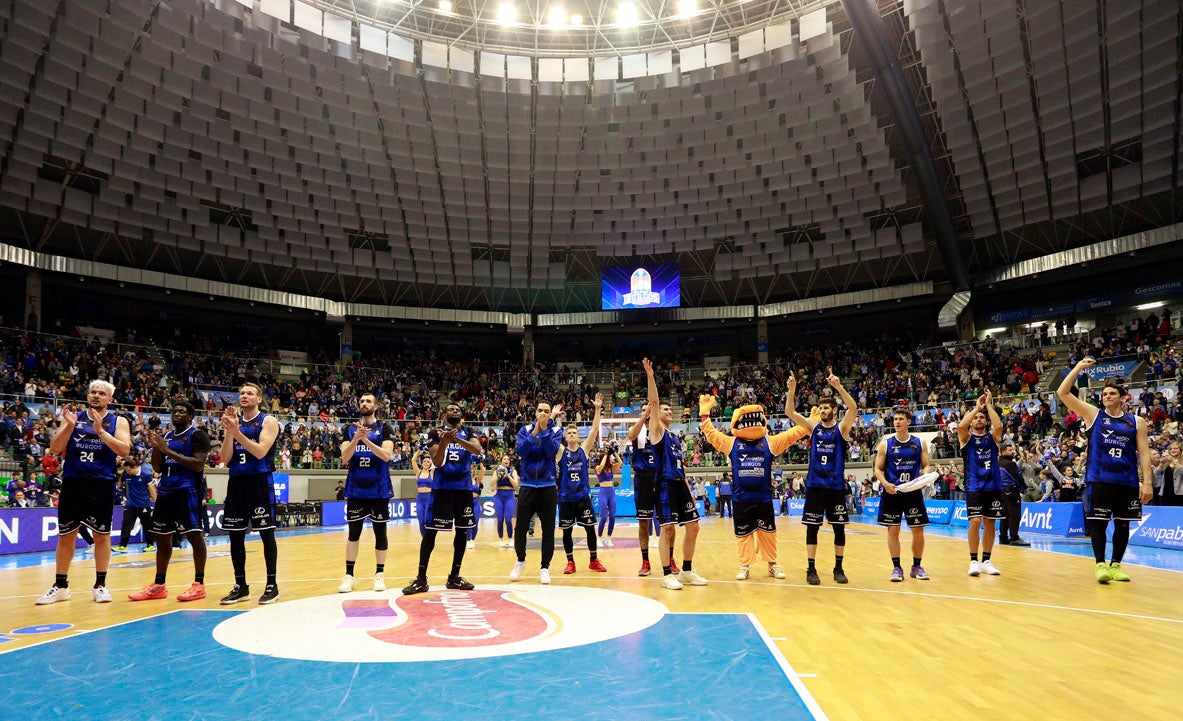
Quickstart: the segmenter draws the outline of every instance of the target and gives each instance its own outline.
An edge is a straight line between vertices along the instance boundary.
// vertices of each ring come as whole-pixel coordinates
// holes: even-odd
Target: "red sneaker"
[[[195,582],[184,592],[177,597],[178,601],[185,602],[200,600],[206,598],[205,585]]]
[[[607,572],[606,568],[599,559],[591,561],[588,568],[593,571],[600,572]]]
[[[163,599],[168,597],[168,592],[166,586],[162,584],[149,584],[139,591],[128,596],[131,601],[138,601]]]
[[[564,574],[568,575],[576,573],[576,566],[573,561],[569,561],[566,565],[564,570]]]
[[[670,572],[675,575],[680,573],[680,569],[676,563],[676,562],[671,556]]]
[[[651,569],[650,562],[647,560],[643,561],[640,569],[637,576],[647,576],[651,575]]]

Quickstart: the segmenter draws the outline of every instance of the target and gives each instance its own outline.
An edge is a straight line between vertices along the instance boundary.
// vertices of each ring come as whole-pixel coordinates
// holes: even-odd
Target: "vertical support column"
[[[961,314],[958,318],[958,339],[963,342],[974,341],[976,331],[972,306],[969,306],[962,310]]]
[[[340,362],[345,365],[352,363],[353,357],[353,319],[346,317],[340,333]]]
[[[535,356],[534,340],[532,327],[528,326],[524,328],[522,338],[522,359],[523,365],[528,367],[533,365]]]
[[[757,364],[763,366],[769,364],[769,346],[767,320],[764,318],[759,318],[757,322]]]
[[[43,319],[43,307],[42,276],[39,270],[29,270],[26,280],[26,287],[24,327],[29,331],[40,332]]]

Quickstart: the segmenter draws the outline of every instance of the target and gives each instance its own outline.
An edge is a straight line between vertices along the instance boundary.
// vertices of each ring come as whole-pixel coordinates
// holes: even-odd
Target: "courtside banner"
[[[1044,503],[1023,503],[1020,525],[1020,532],[1071,537],[1085,536],[1085,527],[1082,503]]]
[[[1130,544],[1166,549],[1183,550],[1183,507],[1147,506],[1143,508],[1141,522],[1132,522]]]
[[[864,514],[877,517],[878,516],[881,497],[874,497],[865,499],[863,510]]]
[[[954,507],[959,502],[946,500],[925,499],[925,506],[929,519],[930,523],[937,525],[950,525],[952,521]],[[964,502],[960,505],[964,510]]]
[[[55,550],[57,542],[58,532],[57,508],[33,508],[29,509],[0,509],[0,555]],[[226,535],[221,526],[223,505],[202,505],[211,520],[211,535]],[[122,526],[123,507],[114,507],[112,519],[112,538],[117,543]],[[142,527],[137,521],[130,538],[131,542],[142,543]],[[87,544],[78,536],[74,547],[83,549]]]
[[[949,525],[953,527],[967,528],[969,524],[966,505],[964,501],[942,501],[942,503],[948,503],[952,504]]]

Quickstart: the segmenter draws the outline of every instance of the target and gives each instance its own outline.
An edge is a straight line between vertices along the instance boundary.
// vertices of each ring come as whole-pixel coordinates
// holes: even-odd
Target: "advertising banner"
[[[55,550],[58,535],[57,508],[33,508],[29,509],[0,509],[0,555]],[[210,535],[226,535],[221,526],[223,505],[202,505],[211,521]],[[112,521],[112,538],[117,541],[122,527],[123,507],[114,507]],[[130,538],[133,543],[142,543],[142,527],[137,521]],[[77,549],[87,545],[79,536],[74,544]]]
[[[1147,506],[1143,508],[1141,522],[1131,523],[1131,533],[1130,544],[1165,549],[1183,550],[1183,507]]]
[[[925,506],[930,522],[935,525],[950,525],[952,521],[954,508],[959,502],[956,501],[925,499]],[[964,510],[964,502],[960,505]]]
[[[1085,535],[1085,529],[1083,507],[1081,503],[1045,503],[1023,503],[1020,532],[1024,534],[1028,533],[1078,537]]]

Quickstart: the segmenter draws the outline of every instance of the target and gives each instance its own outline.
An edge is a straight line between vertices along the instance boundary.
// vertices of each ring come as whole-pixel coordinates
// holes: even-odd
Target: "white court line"
[[[100,628],[90,629],[70,629],[72,633],[57,638],[53,638],[5,650],[0,645],[0,657],[4,654],[27,649],[67,639],[137,622],[143,620],[170,614],[189,609],[173,609],[163,612],[104,626]]]
[[[801,680],[802,676],[797,673],[779,650],[767,632],[753,613],[747,613],[746,615],[765,642],[769,650],[813,717],[818,721],[828,721],[828,717]],[[810,675],[807,677],[816,677],[816,675]]]

